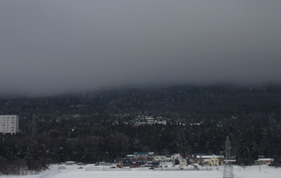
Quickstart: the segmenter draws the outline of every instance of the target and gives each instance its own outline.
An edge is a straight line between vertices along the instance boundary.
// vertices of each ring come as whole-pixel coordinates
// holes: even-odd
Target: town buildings
[[[161,163],[171,162],[175,165],[179,165],[180,169],[190,164],[198,164],[208,166],[218,166],[223,165],[224,160],[224,156],[222,155],[212,155],[198,154],[191,156],[185,156],[185,154],[176,153],[168,156],[166,155],[154,155],[154,152],[135,152],[131,155],[126,155],[126,156],[123,161],[123,166],[138,167],[144,166],[153,167],[157,167],[162,164]]]
[[[163,125],[167,125],[167,120],[162,119],[161,117],[156,118],[150,117],[143,117],[145,118],[140,118],[135,121],[135,126],[146,125],[152,125],[156,124]]]

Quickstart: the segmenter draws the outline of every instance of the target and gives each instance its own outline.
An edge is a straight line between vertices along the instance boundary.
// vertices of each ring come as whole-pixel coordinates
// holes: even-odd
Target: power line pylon
[[[224,169],[223,178],[234,178],[233,171],[233,167],[231,163],[231,148],[230,143],[229,136],[227,136],[226,143],[225,156],[225,160]]]

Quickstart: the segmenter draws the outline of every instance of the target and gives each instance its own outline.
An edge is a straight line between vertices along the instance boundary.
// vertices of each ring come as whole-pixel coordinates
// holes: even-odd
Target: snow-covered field
[[[139,178],[188,178],[223,178],[223,167],[219,167],[218,169],[214,169],[209,171],[205,170],[196,171],[175,169],[173,170],[165,170],[161,171],[161,169],[151,170],[143,168],[137,169],[119,169],[117,168],[111,169],[108,167],[97,167],[92,165],[80,166],[64,166],[67,168],[59,171],[57,165],[52,165],[50,169],[37,175],[17,176],[1,176],[1,178],[91,178]],[[252,166],[244,168],[235,166],[234,171],[235,178],[281,178],[281,168],[277,168],[265,166],[260,167],[258,166]]]

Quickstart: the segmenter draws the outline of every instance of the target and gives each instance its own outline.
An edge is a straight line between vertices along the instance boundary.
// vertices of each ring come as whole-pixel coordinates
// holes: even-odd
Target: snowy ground
[[[171,178],[175,177],[180,178],[187,178],[223,178],[223,167],[209,171],[205,170],[196,171],[186,170],[173,169],[165,170],[161,171],[161,169],[151,170],[145,168],[133,169],[117,169],[119,168],[111,169],[108,167],[99,167],[91,165],[81,166],[66,166],[66,170],[58,170],[58,165],[50,166],[50,169],[38,175],[18,176],[1,176],[1,178],[88,178],[92,177],[99,178]],[[244,168],[235,166],[234,171],[235,178],[281,178],[281,168],[277,168],[265,166],[260,167],[258,166],[252,166]]]

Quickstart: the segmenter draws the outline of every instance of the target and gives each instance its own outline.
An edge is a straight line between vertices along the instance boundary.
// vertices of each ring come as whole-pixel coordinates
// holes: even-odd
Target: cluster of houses
[[[225,160],[223,155],[211,155],[201,154],[185,155],[177,153],[178,154],[173,154],[169,156],[159,155],[155,155],[154,152],[134,152],[133,154],[127,155],[126,156],[123,160],[123,166],[136,167],[151,167],[155,168],[166,165],[170,162],[174,165],[179,165],[180,168],[191,164],[193,165],[200,164],[198,165],[209,166],[218,166],[223,165]],[[269,158],[259,158],[256,162],[256,164],[263,165],[269,165],[273,163],[273,159]]]
[[[136,126],[147,125],[152,125],[156,124],[163,125],[167,125],[168,121],[170,123],[168,124],[175,125],[186,126],[187,123],[184,121],[180,119],[173,119],[172,123],[171,120],[166,118],[164,118],[160,116],[155,117],[151,116],[145,116],[141,115],[143,116],[139,116],[133,120],[133,124]],[[202,122],[191,123],[188,125],[195,126],[199,126],[205,123],[203,122],[205,121],[200,121]]]
[[[179,165],[179,167],[183,167],[188,165],[191,164],[196,164],[212,166],[217,166],[222,165],[224,160],[224,156],[222,155],[193,155],[183,156],[182,154],[176,153],[178,154],[173,154],[169,156],[159,155],[155,155],[154,152],[134,152],[134,153],[130,155],[126,155],[126,156],[123,160],[123,166],[136,167],[155,167],[164,166],[169,162],[174,164],[172,165]]]
[[[167,125],[167,120],[160,118],[162,117],[157,118],[149,117],[143,117],[145,118],[140,118],[136,119],[134,123],[136,125],[134,126],[147,125],[152,125],[156,124],[163,125]]]

